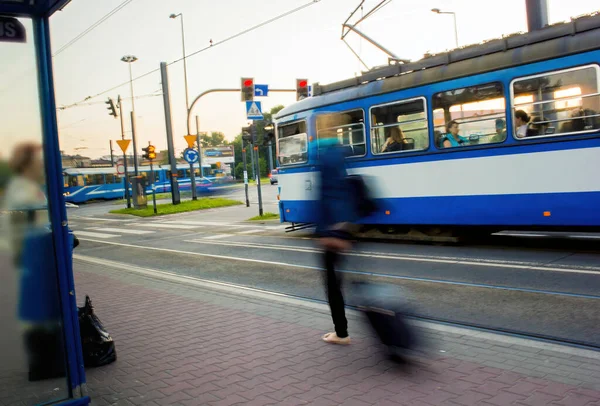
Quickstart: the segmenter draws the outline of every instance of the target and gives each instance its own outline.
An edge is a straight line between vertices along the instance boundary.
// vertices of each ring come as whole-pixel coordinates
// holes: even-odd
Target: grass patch
[[[222,198],[202,198],[195,201],[192,200],[183,202],[178,205],[166,204],[158,204],[157,206],[158,216],[186,212],[231,206],[244,204],[242,202],[234,200]],[[148,217],[155,216],[151,199],[149,199],[147,209],[122,208],[124,209],[111,210],[110,213],[117,214],[129,214],[141,217]]]
[[[249,221],[272,220],[277,219],[279,219],[279,214],[269,212],[265,212],[262,216],[256,216],[249,219]]]

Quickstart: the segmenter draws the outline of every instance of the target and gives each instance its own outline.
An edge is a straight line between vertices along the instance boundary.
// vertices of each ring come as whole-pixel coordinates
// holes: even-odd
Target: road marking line
[[[265,231],[262,229],[249,229],[251,230],[247,230],[238,232],[238,234],[250,234]]]
[[[142,235],[155,233],[154,231],[146,230],[136,230],[125,228],[113,228],[107,227],[105,228],[88,228],[91,230],[113,232],[128,234],[137,235]]]
[[[287,263],[283,262],[262,260],[222,255],[193,252],[156,247],[152,247],[105,241],[79,238],[80,240],[118,246],[143,249],[206,257],[239,261],[291,267],[305,269],[313,269],[322,270],[322,268],[312,266]],[[482,266],[520,269],[525,270],[536,270],[553,272],[600,275],[600,271],[594,271],[571,269],[530,266],[509,265],[498,263],[483,263],[463,261],[453,261],[426,259],[422,259],[411,257],[396,257],[390,256],[387,258],[380,256],[376,258],[395,259],[400,259],[410,261],[418,261]],[[374,274],[369,272],[348,271],[343,272],[370,275]],[[203,243],[211,244],[205,240],[204,241],[190,240],[184,240],[184,242],[199,243]],[[386,275],[393,278],[412,279],[409,277],[403,277],[392,275]],[[372,257],[372,255],[352,254],[356,256],[363,256]],[[446,283],[461,285],[465,283],[445,282]],[[239,242],[234,245],[240,246]],[[416,280],[417,278],[411,278]],[[427,279],[422,280],[427,281]]]
[[[219,235],[214,235],[202,238],[205,239],[211,239],[209,240],[216,239],[220,239],[229,237],[233,236],[230,234],[217,234]]]
[[[189,221],[177,220],[173,220],[169,223],[189,225],[204,226],[228,227],[233,228],[252,228],[257,227],[254,225],[237,224],[220,222],[200,221]]]
[[[487,267],[496,267],[514,269],[537,270],[546,271],[600,275],[600,269],[596,270],[590,270],[546,267],[529,263],[510,263],[500,262],[463,260],[459,258],[432,258],[413,256],[404,256],[386,253],[377,253],[356,251],[343,254],[349,256],[370,258],[420,262],[425,262],[480,266]],[[285,245],[266,244],[234,242],[207,242],[199,240],[185,240],[185,242],[210,244],[270,250],[292,251],[310,253],[321,253],[321,249],[308,247],[296,247]]]
[[[136,221],[136,219],[112,219],[100,218],[88,217],[74,216],[69,217],[73,220],[83,220],[98,221],[119,222],[129,222]]]
[[[143,224],[137,224],[135,225],[146,227],[170,229],[191,229],[198,228],[198,226],[184,225],[179,224],[157,223],[145,223]]]
[[[77,231],[79,230],[75,231],[75,235],[79,237],[80,236],[85,236],[95,238],[109,238],[120,237],[120,235],[98,233],[86,231]]]

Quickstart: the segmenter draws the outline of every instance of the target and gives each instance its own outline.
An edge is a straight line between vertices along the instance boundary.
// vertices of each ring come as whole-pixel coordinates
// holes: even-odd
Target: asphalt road
[[[398,289],[398,296],[407,299],[410,311],[424,317],[542,336],[547,336],[599,346],[598,324],[600,317],[600,239],[576,239],[567,235],[551,237],[550,249],[543,246],[543,237],[505,236],[501,239],[521,242],[510,245],[444,246],[401,243],[360,243],[347,255],[341,268],[347,283],[346,302],[351,305],[359,304],[350,284],[353,280],[379,281]],[[277,222],[260,224],[239,222],[256,209],[254,205],[241,215],[240,209],[234,208],[149,220],[105,220],[77,211],[71,220],[71,226],[83,242],[75,253],[201,278],[237,284],[314,299],[324,300],[319,253],[311,239],[287,234]],[[270,202],[268,193],[276,194],[276,187],[267,186],[265,204],[277,204],[275,199]],[[242,189],[231,191],[231,197],[243,194]]]

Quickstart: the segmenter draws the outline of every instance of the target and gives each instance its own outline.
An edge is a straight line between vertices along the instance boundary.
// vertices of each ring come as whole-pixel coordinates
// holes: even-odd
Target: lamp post
[[[446,11],[442,11],[438,8],[433,8],[431,11],[437,14],[451,14],[453,17],[454,25],[455,45],[457,49],[459,46],[458,39],[457,26],[456,17],[456,13],[454,12]]]
[[[134,172],[135,176],[139,176],[139,171],[137,155],[136,131],[135,124],[135,110],[134,93],[133,86],[132,69],[131,64],[138,60],[138,58],[132,55],[126,55],[121,58],[121,61],[128,63],[129,67],[130,85],[131,97],[132,109],[131,116],[132,134],[133,150],[134,168]]]
[[[176,19],[177,17],[181,17],[181,30],[182,44],[183,54],[184,76],[185,88],[186,104],[186,109],[189,113],[189,97],[188,93],[187,70],[186,57],[185,44],[184,25],[183,14],[181,13],[177,14],[171,14],[170,17],[172,19]]]

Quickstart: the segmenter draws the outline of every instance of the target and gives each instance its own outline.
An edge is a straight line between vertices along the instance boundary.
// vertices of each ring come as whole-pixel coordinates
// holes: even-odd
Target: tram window
[[[186,177],[185,171],[183,170],[178,170],[177,173],[178,178],[182,179]]]
[[[503,87],[500,82],[486,84],[451,90],[439,93],[433,95],[433,112],[435,140],[437,148],[445,148],[444,143],[447,140],[451,147],[481,144],[500,143],[506,139],[506,129],[505,98],[503,94]],[[457,126],[450,128],[455,122]]]
[[[592,131],[600,129],[600,102],[598,66],[593,65],[541,75],[514,80],[512,86],[512,111],[515,118],[515,113],[520,110],[525,112],[530,120],[528,124],[519,122],[514,125],[521,124],[525,130],[517,134],[517,128],[514,129],[515,137],[519,139],[533,137],[562,135]]]
[[[351,149],[350,156],[364,156],[366,152],[364,116],[364,110],[353,110],[347,112],[323,115],[317,117],[317,136],[319,139],[332,137],[336,137],[339,143]]]
[[[105,176],[106,184],[112,184],[116,183],[116,176],[113,174],[106,174]]]
[[[83,179],[79,176],[80,177],[76,176],[70,175],[68,177],[68,185],[69,187],[73,187],[84,186],[83,183]]]
[[[425,100],[420,98],[371,108],[371,137],[372,149],[374,154],[380,154],[428,149],[429,145],[428,129]]]
[[[299,121],[294,123],[279,125],[278,128],[278,151],[280,164],[283,166],[305,163],[308,161],[308,138],[305,121]]]

